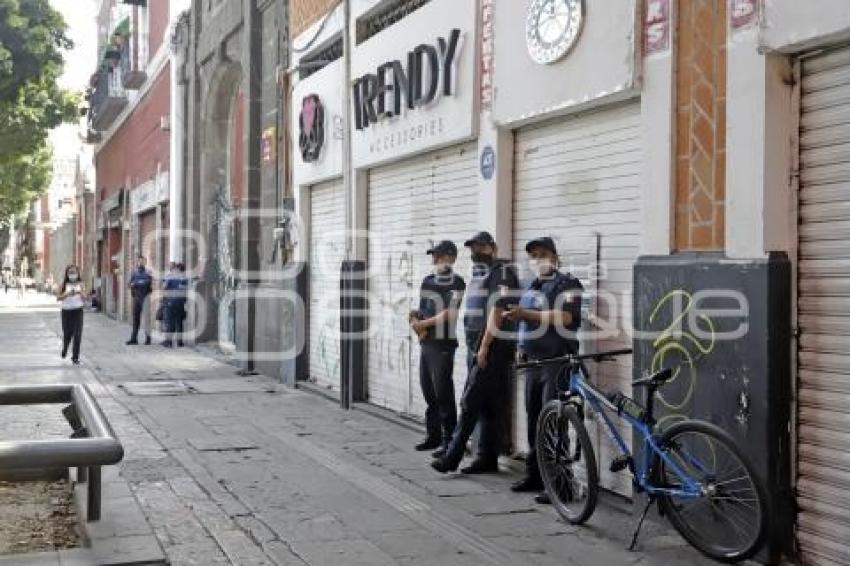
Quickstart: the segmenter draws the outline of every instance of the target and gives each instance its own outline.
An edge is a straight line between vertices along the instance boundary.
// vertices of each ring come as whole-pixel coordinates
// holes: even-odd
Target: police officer
[[[145,267],[145,258],[142,256],[138,256],[136,269],[132,272],[129,284],[132,296],[133,308],[132,314],[133,318],[133,323],[131,337],[126,343],[128,345],[134,345],[138,344],[138,335],[145,303],[152,290],[153,278],[147,271]],[[146,336],[145,345],[150,345],[151,341],[150,333],[146,326]]]
[[[425,277],[421,285],[419,308],[410,313],[410,326],[421,342],[420,369],[420,380],[423,396],[427,404],[426,415],[427,437],[414,447],[419,451],[433,450],[448,444],[457,421],[453,380],[454,357],[458,344],[456,337],[456,326],[458,310],[466,286],[464,280],[452,270],[459,251],[452,241],[443,240],[427,251],[433,262],[433,273]]]
[[[506,261],[496,259],[497,247],[493,237],[488,232],[480,232],[464,243],[472,253],[473,273],[467,293],[464,324],[468,354],[468,375],[462,399],[460,420],[447,450],[432,462],[431,467],[442,473],[456,470],[462,459],[466,444],[478,422],[480,429],[477,457],[471,464],[460,471],[466,474],[494,473],[498,471],[498,459],[503,437],[502,425],[507,406],[512,360],[514,356],[514,340],[498,332],[504,310],[502,293],[508,296],[519,287],[515,271]]]
[[[521,361],[561,356],[578,352],[578,343],[575,334],[581,323],[581,283],[574,276],[559,271],[557,248],[550,237],[540,237],[528,242],[526,246],[530,266],[536,277],[522,294],[518,305],[508,308],[503,317],[518,322],[518,357]],[[556,379],[559,369],[558,365],[548,365],[544,367],[525,369],[525,399],[529,450],[526,464],[527,470],[526,477],[513,485],[512,490],[516,492],[541,492],[544,488],[538,466],[536,446],[537,421],[543,405],[557,396]],[[535,499],[539,503],[550,503],[545,493],[539,493]]]
[[[171,347],[176,336],[178,348],[183,346],[183,323],[186,314],[185,308],[188,285],[188,279],[185,275],[185,266],[179,262],[171,262],[169,273],[164,277],[163,284],[165,310],[166,338],[162,346]]]

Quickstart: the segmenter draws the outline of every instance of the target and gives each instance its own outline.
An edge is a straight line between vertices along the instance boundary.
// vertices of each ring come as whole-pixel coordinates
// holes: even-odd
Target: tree
[[[14,159],[18,156],[38,150],[49,130],[65,122],[78,118],[79,95],[61,89],[57,83],[64,67],[63,50],[71,49],[72,43],[66,34],[66,25],[62,16],[49,5],[48,0],[0,0],[0,130],[4,133],[0,141],[0,163]]]
[[[40,147],[35,151],[0,164],[0,225],[11,221],[15,217],[24,212],[31,201],[43,193],[49,185],[52,175],[52,154],[44,140]]]

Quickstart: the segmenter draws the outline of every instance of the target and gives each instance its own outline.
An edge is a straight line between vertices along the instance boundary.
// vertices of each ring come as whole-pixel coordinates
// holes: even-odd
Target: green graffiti
[[[684,392],[679,399],[670,399],[659,391],[658,399],[669,412],[666,416],[659,420],[659,425],[686,419],[686,410],[692,400],[698,380],[696,361],[713,353],[716,342],[716,334],[714,322],[705,315],[697,315],[696,319],[706,325],[710,336],[708,340],[701,341],[692,333],[682,328],[682,323],[695,307],[692,293],[681,289],[677,289],[669,292],[658,301],[649,317],[649,326],[656,322],[664,308],[672,303],[674,317],[653,342],[653,353],[651,363],[651,372],[655,373],[667,367],[670,358],[674,356],[679,360],[673,367],[673,375],[670,384],[686,378],[687,384],[682,388]],[[676,315],[678,306],[681,310]],[[681,306],[683,299],[686,304]]]

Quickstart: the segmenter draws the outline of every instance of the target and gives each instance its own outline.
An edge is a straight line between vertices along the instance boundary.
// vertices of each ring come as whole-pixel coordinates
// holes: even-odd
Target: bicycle
[[[689,544],[710,558],[729,563],[745,560],[759,551],[767,536],[769,519],[766,490],[749,461],[735,442],[725,431],[708,422],[696,420],[679,421],[662,431],[657,431],[654,416],[654,398],[657,391],[673,378],[673,370],[668,368],[633,382],[633,387],[647,387],[647,407],[619,392],[605,393],[588,383],[584,360],[610,361],[633,350],[614,350],[591,354],[525,361],[516,365],[518,369],[554,364],[563,366],[558,373],[558,398],[547,403],[538,418],[537,441],[538,462],[546,492],[559,515],[570,524],[582,524],[590,518],[597,504],[599,480],[596,456],[584,423],[586,407],[591,409],[621,453],[609,466],[613,473],[629,468],[636,492],[647,494],[647,502],[632,538],[629,550],[633,550],[650,507],[657,501],[660,511]],[[637,431],[639,448],[634,456],[615,426],[613,417],[608,412],[614,413]]]

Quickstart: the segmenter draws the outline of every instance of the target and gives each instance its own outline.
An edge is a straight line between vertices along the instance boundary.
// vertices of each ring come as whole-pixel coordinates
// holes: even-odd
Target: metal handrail
[[[70,403],[64,414],[74,430],[72,437],[65,439],[0,441],[0,470],[20,470],[78,468],[77,478],[79,482],[87,482],[88,494],[87,514],[89,522],[100,519],[101,486],[100,466],[116,464],[122,460],[124,453],[123,448],[112,428],[87,386],[78,384],[51,384],[47,385],[22,385],[0,386],[0,405],[24,405]]]

